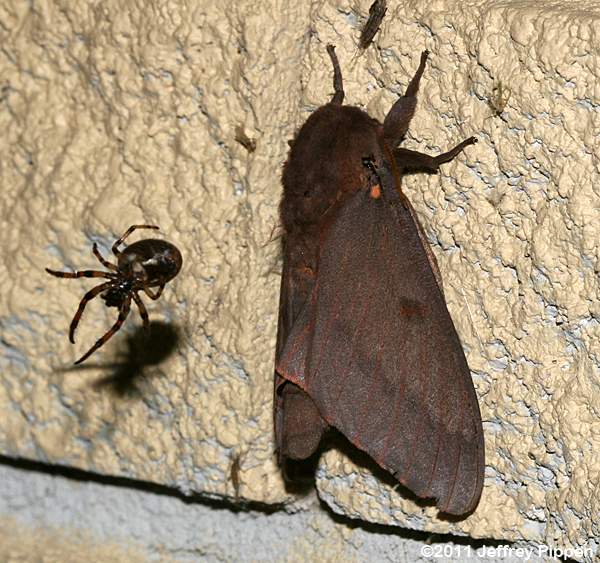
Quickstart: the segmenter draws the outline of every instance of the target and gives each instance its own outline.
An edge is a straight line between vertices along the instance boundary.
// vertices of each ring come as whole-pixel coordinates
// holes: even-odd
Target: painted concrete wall
[[[6,456],[81,469],[96,474],[135,479],[217,499],[237,496],[230,476],[233,460],[240,458],[239,499],[269,504],[298,502],[284,487],[272,453],[272,367],[280,268],[279,243],[276,237],[281,168],[295,130],[332,93],[331,69],[324,45],[334,42],[342,66],[347,103],[358,105],[380,120],[411,77],[423,48],[432,52],[406,146],[435,154],[474,133],[480,142],[435,176],[413,175],[404,186],[420,217],[442,270],[447,301],[465,349],[481,405],[487,448],[486,484],[478,511],[460,523],[439,520],[434,509],[419,507],[338,452],[327,452],[318,471],[318,492],[330,509],[355,519],[415,529],[598,551],[599,524],[600,367],[598,220],[598,60],[599,4],[590,2],[454,1],[392,3],[373,47],[359,54],[356,41],[370,2],[335,1],[292,6],[271,0],[247,3],[148,3],[3,2],[0,8],[0,226],[2,230],[0,316],[0,451]],[[153,325],[150,342],[141,339],[139,314],[134,310],[121,332],[78,369],[71,366],[114,321],[116,312],[95,299],[82,318],[74,347],[67,340],[68,324],[84,292],[100,280],[65,280],[49,277],[43,269],[98,268],[90,247],[95,241],[106,256],[113,241],[133,223],[152,223],[184,253],[184,268],[157,302],[147,301]],[[240,127],[257,145],[252,153],[235,138]],[[499,88],[511,95],[499,112]]]
[[[3,561],[18,562],[78,563],[92,560],[99,563],[178,562],[220,562],[224,561],[257,562],[349,562],[370,561],[395,563],[407,561],[423,563],[432,560],[441,561],[521,563],[527,555],[532,563],[548,562],[546,545],[509,545],[505,542],[471,541],[467,538],[436,535],[336,517],[319,505],[316,494],[306,498],[291,510],[273,510],[255,507],[239,511],[229,509],[223,504],[184,499],[173,490],[157,490],[131,483],[94,482],[89,475],[49,475],[31,467],[23,468],[0,466],[0,553]]]

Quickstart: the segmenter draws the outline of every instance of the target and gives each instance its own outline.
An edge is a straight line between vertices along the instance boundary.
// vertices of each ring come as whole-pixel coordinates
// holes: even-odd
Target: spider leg
[[[149,298],[153,300],[157,300],[160,297],[165,286],[165,284],[161,284],[158,289],[156,293],[152,293],[152,292],[148,287],[144,287],[143,289],[146,294]]]
[[[95,277],[100,277],[105,278],[112,279],[117,277],[117,275],[109,272],[104,272],[96,270],[85,270],[73,272],[65,272],[53,270],[46,268],[45,269],[48,273],[56,277],[67,278]]]
[[[145,306],[141,298],[135,291],[132,295],[133,299],[138,307],[140,314],[141,318],[142,318],[145,331],[148,332],[150,327],[149,326],[149,317]]]
[[[119,256],[120,252],[118,249],[118,246],[123,243],[124,240],[133,232],[137,229],[152,229],[159,230],[159,227],[157,226],[142,224],[144,225],[134,225],[130,226],[122,236],[114,243],[112,247],[112,252],[116,255],[114,256]]]
[[[120,309],[118,318],[114,325],[99,339],[96,342],[84,355],[75,362],[75,364],[80,364],[90,356],[94,352],[104,344],[118,331],[128,315],[130,310],[131,297],[128,297],[123,303]]]
[[[114,282],[106,282],[97,286],[86,293],[81,300],[77,310],[74,316],[70,325],[69,334],[69,339],[71,343],[74,343],[74,334],[80,319],[85,308],[88,302],[95,297],[100,293],[111,286]]]
[[[96,243],[94,243],[92,249],[95,256],[100,262],[103,266],[109,269],[114,271],[118,271],[118,267],[115,265],[111,263],[102,256],[99,251]]]

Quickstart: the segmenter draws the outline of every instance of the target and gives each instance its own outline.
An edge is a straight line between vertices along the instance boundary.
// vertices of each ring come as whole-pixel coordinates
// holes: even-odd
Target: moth
[[[369,16],[362,30],[359,40],[359,47],[364,50],[371,44],[375,35],[380,27],[387,10],[387,0],[375,0],[372,4],[369,10]]]
[[[416,215],[400,186],[403,173],[418,171],[433,173],[477,140],[472,136],[443,154],[432,156],[399,147],[415,111],[419,86],[429,53],[423,51],[419,66],[404,95],[395,102],[382,124],[357,107],[343,105],[344,95],[341,71],[333,45],[326,47],[333,65],[334,94],[330,102],[316,110],[305,122],[292,143],[283,172],[283,194],[280,211],[283,234],[283,261],[276,350],[274,397],[274,424],[278,459],[281,466],[316,455],[321,439],[330,427],[335,428],[418,497],[434,499],[440,511],[458,516],[475,510],[482,491],[484,468],[484,442],[479,406],[464,353],[444,299],[438,267]]]

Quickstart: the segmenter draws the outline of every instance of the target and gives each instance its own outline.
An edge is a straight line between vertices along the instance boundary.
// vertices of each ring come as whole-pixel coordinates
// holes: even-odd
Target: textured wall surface
[[[292,6],[271,0],[241,4],[228,0],[220,3],[147,2],[143,4],[4,1],[0,7],[0,225],[3,235],[0,266],[0,452],[6,455],[146,481],[214,497],[235,497],[230,468],[240,458],[240,498],[269,504],[295,501],[284,488],[272,453],[272,367],[280,266],[276,232],[281,170],[290,138],[310,113],[332,95],[331,69],[324,45],[335,43],[344,76],[346,100],[381,119],[414,72],[422,49],[432,51],[406,147],[436,153],[475,133],[480,141],[435,176],[409,176],[404,188],[421,217],[442,271],[447,301],[463,343],[480,400],[487,448],[486,485],[478,511],[464,521],[450,522],[402,497],[372,466],[330,451],[322,458],[317,484],[321,497],[335,511],[357,519],[433,531],[597,549],[600,532],[600,467],[594,454],[600,448],[600,365],[598,205],[599,52],[600,4],[589,2],[470,1],[392,2],[374,45],[361,55],[355,45],[370,2],[333,1]],[[181,248],[185,266],[158,301],[147,303],[154,323],[150,341],[141,339],[139,315],[134,310],[121,332],[79,368],[71,365],[114,321],[117,312],[94,300],[82,318],[74,347],[67,342],[68,324],[83,293],[97,281],[50,278],[42,268],[98,268],[90,246],[97,241],[103,253],[131,223],[160,224],[161,235]],[[239,127],[257,144],[253,153],[235,139]],[[511,94],[504,107],[497,94]]]

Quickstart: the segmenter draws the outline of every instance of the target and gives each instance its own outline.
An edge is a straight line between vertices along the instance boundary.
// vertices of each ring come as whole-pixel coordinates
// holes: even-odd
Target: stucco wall
[[[465,349],[481,404],[487,451],[486,487],[478,510],[466,520],[450,522],[402,497],[366,466],[353,464],[335,450],[325,454],[318,472],[318,490],[331,509],[357,519],[431,531],[598,550],[600,479],[599,363],[597,201],[599,101],[597,44],[600,4],[588,2],[429,2],[391,3],[374,46],[360,54],[356,47],[361,24],[371,2],[282,3],[270,2],[237,3],[226,0],[220,3],[3,3],[0,7],[0,149],[2,254],[0,308],[0,450],[4,455],[144,481],[216,498],[236,496],[229,472],[234,458],[240,457],[240,499],[268,504],[297,502],[285,489],[273,456],[271,394],[280,261],[276,232],[281,170],[293,132],[331,93],[331,69],[324,45],[335,43],[344,76],[346,99],[381,119],[414,72],[422,49],[432,51],[406,147],[436,153],[475,133],[480,142],[435,176],[413,175],[404,187],[420,216],[442,271],[447,301]],[[154,326],[150,343],[139,338],[140,316],[133,310],[122,331],[78,369],[70,365],[114,322],[115,310],[92,301],[80,323],[75,347],[67,343],[68,324],[83,293],[97,282],[51,278],[43,270],[98,267],[90,247],[95,241],[107,255],[113,240],[132,223],[158,223],[161,235],[181,248],[185,266],[158,302],[147,303]],[[499,116],[490,108],[500,83],[511,95]],[[241,125],[257,147],[251,153],[234,138]]]

